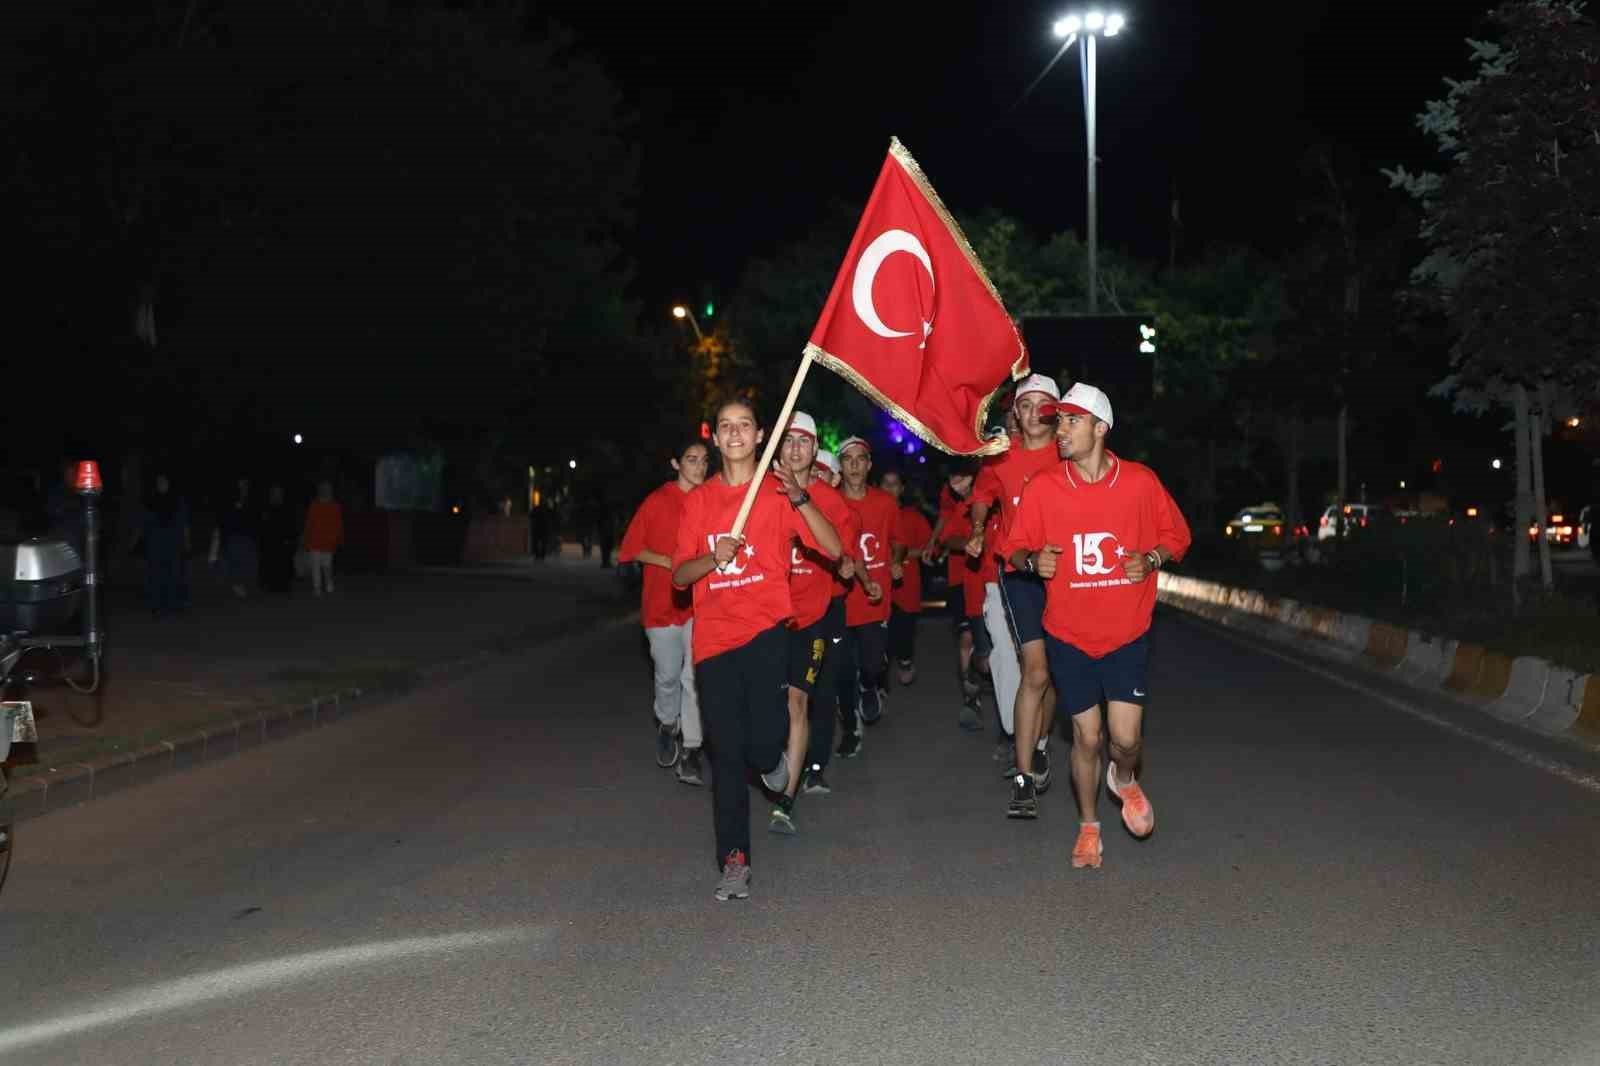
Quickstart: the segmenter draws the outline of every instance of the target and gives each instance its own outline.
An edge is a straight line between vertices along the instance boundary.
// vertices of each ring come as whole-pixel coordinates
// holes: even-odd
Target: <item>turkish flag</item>
[[[989,398],[1000,383],[1029,374],[1028,355],[1019,332],[961,230],[907,150],[894,139],[834,285],[805,352],[844,377],[929,443],[953,454],[993,454],[1005,451],[1006,441],[983,438]]]

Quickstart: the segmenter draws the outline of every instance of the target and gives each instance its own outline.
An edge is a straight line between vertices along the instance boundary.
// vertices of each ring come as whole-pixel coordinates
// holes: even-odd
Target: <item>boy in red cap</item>
[[[1109,791],[1121,802],[1123,823],[1135,837],[1147,837],[1155,826],[1154,812],[1137,779],[1142,747],[1142,712],[1148,696],[1147,640],[1157,593],[1155,574],[1168,561],[1181,559],[1191,542],[1191,533],[1179,509],[1153,471],[1141,464],[1120,459],[1104,445],[1114,419],[1109,400],[1101,390],[1078,382],[1066,395],[1059,406],[1056,436],[1063,461],[1030,481],[1006,536],[1006,552],[1013,567],[1040,576],[1048,592],[1043,622],[1051,675],[1061,701],[1073,719],[1072,780],[1080,816],[1080,830],[1072,852],[1073,867],[1100,867],[1103,843],[1096,811],[1105,726],[1110,726],[1110,758],[1105,778]]]
[[[783,793],[792,770],[783,751],[788,731],[788,622],[794,615],[789,578],[793,545],[797,542],[832,558],[839,554],[839,537],[820,508],[780,463],[758,488],[743,533],[735,538],[731,531],[759,462],[756,450],[764,438],[750,403],[737,399],[719,407],[713,440],[722,458],[722,470],[686,496],[674,557],[673,584],[694,590],[693,653],[703,718],[713,745],[713,784],[717,859],[722,871],[715,893],[717,900],[748,899],[750,882],[749,800],[746,767],[758,770],[767,789]]]

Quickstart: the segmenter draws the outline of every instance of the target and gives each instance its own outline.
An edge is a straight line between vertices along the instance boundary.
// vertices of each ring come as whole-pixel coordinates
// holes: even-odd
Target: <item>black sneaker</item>
[[[859,714],[862,721],[868,724],[874,724],[881,718],[884,707],[884,690],[875,686],[859,689]]]
[[[690,748],[683,751],[675,767],[675,776],[679,782],[692,786],[699,786],[703,784],[700,749],[696,748]]]
[[[1035,819],[1038,813],[1036,788],[1032,776],[1018,772],[1012,779],[1012,792],[1007,811],[1007,817],[1015,819]]]
[[[782,835],[794,835],[798,832],[793,817],[793,798],[781,795],[770,813],[768,830],[772,833]]]
[[[826,780],[822,767],[813,765],[806,773],[802,787],[805,794],[827,794],[831,792],[831,788]]]
[[[862,746],[862,734],[858,732],[842,732],[836,751],[836,754],[843,758],[855,758],[860,754]]]
[[[659,724],[655,744],[655,756],[657,765],[664,769],[673,767],[678,759],[680,750],[677,724]]]
[[[1048,791],[1050,779],[1050,763],[1047,750],[1041,749],[1036,749],[1032,757],[1032,774],[1038,795]]]

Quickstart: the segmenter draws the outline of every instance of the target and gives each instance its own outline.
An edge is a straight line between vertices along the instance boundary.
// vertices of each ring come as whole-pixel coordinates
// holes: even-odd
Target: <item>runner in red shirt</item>
[[[702,730],[693,677],[692,642],[692,598],[687,589],[675,589],[671,579],[672,559],[684,498],[706,479],[709,454],[706,445],[697,440],[684,446],[671,464],[678,477],[649,494],[635,513],[624,534],[617,560],[642,563],[641,620],[650,648],[655,674],[654,712],[658,725],[656,753],[657,765],[674,767],[677,780],[694,786],[702,783],[700,756]]]
[[[835,577],[837,561],[812,548],[797,544],[791,549],[790,588],[794,612],[788,632],[788,697],[789,729],[786,756],[791,767],[806,766],[807,792],[827,791],[821,765],[807,761],[812,729],[818,716],[811,706],[820,701],[826,745],[831,742],[832,702],[812,699],[824,673],[827,651],[842,637],[845,624],[843,586]],[[807,413],[796,411],[783,435],[776,461],[790,471],[798,487],[806,489],[845,543],[857,537],[854,514],[837,491],[815,474],[816,428],[814,419]],[[770,813],[768,831],[789,835],[797,833],[793,804],[803,776],[794,772]]]
[[[1062,400],[1057,435],[1065,462],[1029,483],[1007,537],[1006,550],[1014,566],[1039,575],[1046,584],[1045,638],[1053,681],[1073,720],[1072,777],[1081,827],[1072,854],[1073,867],[1100,867],[1102,842],[1096,810],[1104,731],[1100,706],[1104,700],[1110,735],[1110,761],[1106,771],[1107,789],[1121,802],[1123,823],[1135,837],[1147,837],[1154,827],[1153,808],[1137,780],[1142,747],[1142,711],[1148,695],[1147,640],[1157,593],[1154,573],[1170,560],[1181,559],[1192,541],[1188,524],[1155,473],[1141,464],[1119,459],[1104,446],[1113,418],[1110,402],[1101,390],[1078,382]]]
[[[734,400],[719,407],[713,440],[722,458],[722,470],[685,497],[674,557],[673,584],[693,589],[694,613],[693,652],[702,711],[713,746],[713,782],[717,860],[723,872],[715,893],[718,900],[748,898],[750,840],[747,765],[761,771],[764,784],[775,793],[785,790],[791,769],[784,752],[787,729],[787,623],[794,615],[789,578],[793,545],[798,542],[834,558],[840,550],[839,538],[820,508],[780,463],[757,492],[741,537],[730,533],[758,464],[757,449],[763,438],[750,403]]]
[[[983,583],[978,583],[975,596],[968,587],[974,574],[979,573],[979,562],[966,554],[965,548],[972,535],[970,494],[974,483],[975,467],[963,466],[950,474],[940,494],[939,513],[929,543],[923,552],[923,561],[931,565],[940,558],[947,558],[947,598],[952,615],[958,655],[958,680],[961,687],[962,705],[957,724],[965,731],[976,732],[982,729],[980,695],[985,685],[991,685],[989,658],[992,646],[981,616]],[[1002,738],[1009,759],[1010,741]]]
[[[932,529],[925,515],[917,508],[904,500],[905,480],[897,470],[884,472],[879,486],[900,504],[893,535],[891,613],[888,630],[889,654],[896,664],[899,683],[904,687],[914,683],[916,675],[914,656],[917,625],[922,608],[922,577],[919,553],[931,538]]]
[[[853,583],[853,563],[843,556],[834,564],[830,601],[821,626],[829,645],[825,653],[821,671],[808,701],[809,737],[806,772],[802,787],[805,794],[829,794],[831,789],[825,773],[834,751],[834,733],[840,712],[838,694],[840,675],[845,657],[839,647],[847,635],[846,612],[846,597]],[[842,479],[838,459],[830,452],[818,450],[815,461],[818,482],[836,488]],[[847,517],[843,526],[836,526],[842,545],[854,545],[860,536],[859,521],[854,510],[846,506]]]
[[[898,507],[891,495],[866,483],[872,465],[870,444],[858,436],[843,441],[838,452],[843,473],[842,494],[860,520],[860,534],[855,545],[847,545],[840,573],[856,575],[857,583],[845,598],[848,635],[840,647],[846,652],[838,682],[842,731],[838,752],[847,758],[859,753],[862,742],[861,724],[875,724],[882,715],[885,696],[882,683],[886,667],[887,624],[891,607],[888,595],[893,535]]]
[[[1050,781],[1048,747],[1054,716],[1054,699],[1043,641],[1044,591],[1036,576],[1007,571],[1002,563],[998,577],[985,585],[984,619],[997,651],[991,660],[1003,729],[1015,736],[1015,769],[1031,779],[1025,796],[1015,786],[1006,814],[1014,818],[1037,818],[1037,794],[1047,790]],[[985,462],[973,490],[973,523],[979,532],[969,543],[967,551],[976,557],[984,555],[986,520],[996,502],[1000,508],[1002,537],[1011,520],[1028,479],[1057,464],[1054,424],[1039,416],[1041,406],[1061,399],[1055,380],[1035,373],[1018,384],[1012,410],[1017,426],[1008,451]]]

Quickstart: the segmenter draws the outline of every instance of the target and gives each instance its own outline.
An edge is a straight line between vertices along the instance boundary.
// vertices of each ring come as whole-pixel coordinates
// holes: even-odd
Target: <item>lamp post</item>
[[[1087,236],[1087,271],[1086,286],[1089,312],[1098,312],[1098,234],[1097,211],[1096,104],[1097,90],[1097,38],[1116,36],[1125,27],[1125,18],[1119,13],[1107,13],[1099,9],[1092,9],[1083,15],[1067,14],[1052,24],[1055,37],[1065,39],[1062,52],[1081,39],[1080,70],[1084,93],[1086,144]]]
[[[703,343],[705,339],[697,320],[692,310],[685,305],[679,305],[672,307],[672,315],[679,320],[687,319],[694,331],[698,341]]]

